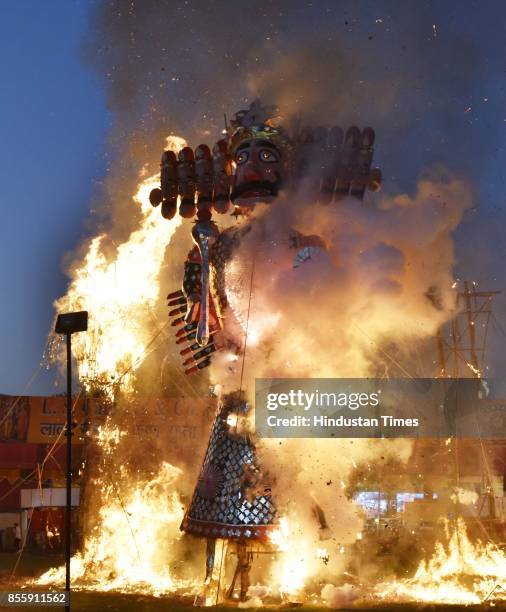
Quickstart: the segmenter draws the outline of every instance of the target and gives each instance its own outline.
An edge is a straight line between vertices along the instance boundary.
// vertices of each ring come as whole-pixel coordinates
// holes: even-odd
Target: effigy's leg
[[[216,540],[213,538],[208,538],[206,541],[206,570],[205,583],[207,583],[211,578],[214,567],[215,560]]]
[[[247,593],[250,585],[250,581],[249,576],[251,568],[253,555],[244,541],[238,541],[236,544],[237,563],[233,577],[226,596],[229,600],[234,598],[234,593],[237,580],[239,577],[240,585],[240,593],[239,597],[242,602],[246,601],[247,597]]]
[[[217,605],[223,599],[224,585],[224,581],[228,541],[223,539],[218,539],[208,538],[206,549],[206,575],[202,592],[195,597],[194,606],[198,606],[205,607]]]
[[[250,584],[250,580],[249,576],[252,563],[252,554],[244,543],[238,543],[238,566],[240,569],[240,578],[241,582],[240,587],[240,601],[243,602],[247,600],[247,594]]]
[[[233,596],[237,579],[240,573],[240,565],[238,560],[230,586],[227,591],[226,598],[230,600],[231,599],[233,599]]]

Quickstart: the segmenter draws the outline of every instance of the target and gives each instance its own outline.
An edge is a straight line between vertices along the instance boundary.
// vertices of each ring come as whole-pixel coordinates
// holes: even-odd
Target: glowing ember
[[[233,413],[232,413],[228,415],[226,421],[227,421],[227,425],[231,428],[235,428],[237,426],[238,420],[238,415]]]

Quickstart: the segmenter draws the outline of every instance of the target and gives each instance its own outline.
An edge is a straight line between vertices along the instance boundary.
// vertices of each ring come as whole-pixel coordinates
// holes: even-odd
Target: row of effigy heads
[[[251,176],[258,177],[259,183],[272,177],[273,166],[266,154],[263,158],[255,156],[270,133],[263,128],[260,137],[252,136],[251,131],[237,138],[237,132],[245,128],[238,128],[230,138],[219,140],[212,149],[203,143],[195,148],[185,147],[177,153],[169,150],[163,152],[161,162],[161,179],[160,188],[153,189],[150,195],[150,201],[153,206],[161,206],[162,217],[170,219],[178,212],[183,218],[210,215],[212,210],[222,214],[238,203],[233,195],[241,192],[241,180],[251,185]],[[373,128],[360,129],[354,125],[345,132],[337,126],[333,127],[302,128],[292,139],[284,138],[282,143],[274,138],[265,144],[279,153],[276,169],[277,185],[294,190],[304,184],[309,199],[322,205],[341,200],[350,195],[363,200],[365,190],[378,191],[381,185],[381,171],[377,168],[371,169],[375,136]],[[271,172],[270,176],[265,174],[264,168]]]

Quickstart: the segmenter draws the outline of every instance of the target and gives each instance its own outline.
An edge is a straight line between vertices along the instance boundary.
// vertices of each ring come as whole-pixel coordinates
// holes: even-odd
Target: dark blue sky
[[[2,67],[2,84],[0,88],[0,107],[2,143],[0,150],[0,165],[2,216],[0,235],[0,274],[2,293],[0,309],[0,393],[20,393],[39,363],[53,315],[52,301],[64,291],[66,279],[62,272],[62,256],[78,244],[88,212],[91,197],[105,171],[104,142],[109,120],[102,89],[96,77],[80,62],[80,46],[88,24],[89,3],[72,0],[52,0],[48,2],[11,0],[2,2],[0,21],[0,48]],[[43,372],[29,389],[32,394],[52,391],[54,374]]]
[[[0,393],[21,393],[38,365],[53,315],[52,302],[65,291],[66,279],[62,271],[63,256],[77,246],[86,233],[92,199],[100,196],[102,181],[109,164],[128,198],[133,173],[145,161],[158,163],[160,134],[171,130],[195,138],[205,116],[206,125],[221,126],[223,112],[232,113],[244,105],[245,83],[253,75],[268,98],[283,92],[290,80],[312,84],[313,68],[323,70],[316,78],[325,107],[345,121],[371,122],[378,132],[376,159],[384,171],[386,192],[413,191],[419,170],[439,162],[469,179],[476,193],[476,211],[469,212],[457,233],[458,275],[478,281],[487,289],[506,289],[505,259],[506,75],[506,4],[501,0],[465,0],[461,2],[378,0],[317,0],[312,2],[271,0],[182,0],[102,1],[54,0],[50,2],[3,0],[0,15],[0,47],[3,71],[0,90],[2,217],[0,240],[2,299],[0,306]],[[52,393],[54,373],[43,373],[30,388],[30,393]],[[506,296],[497,302],[497,314],[506,329]],[[132,153],[130,158],[106,157],[112,146]],[[284,59],[298,55],[284,74]],[[503,337],[498,335],[497,351],[502,352]],[[85,44],[87,63],[81,62]]]

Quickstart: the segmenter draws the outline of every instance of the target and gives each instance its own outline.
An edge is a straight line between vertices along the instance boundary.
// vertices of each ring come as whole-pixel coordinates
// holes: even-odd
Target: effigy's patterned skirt
[[[182,530],[192,535],[209,538],[263,540],[276,521],[277,513],[272,501],[270,488],[258,486],[261,478],[256,457],[255,448],[250,436],[236,433],[227,421],[230,415],[244,416],[249,410],[247,402],[237,402],[238,393],[226,395],[217,411],[204,461],[192,499],[181,526]]]

